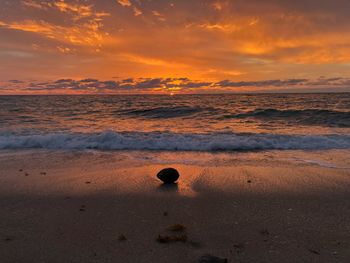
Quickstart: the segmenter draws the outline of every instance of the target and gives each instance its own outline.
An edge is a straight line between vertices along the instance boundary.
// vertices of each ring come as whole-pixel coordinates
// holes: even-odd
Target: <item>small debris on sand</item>
[[[126,241],[127,239],[125,235],[121,234],[118,238],[119,241]]]
[[[244,247],[245,247],[243,243],[237,243],[233,245],[234,248],[237,254],[239,254],[243,251]]]
[[[319,255],[320,255],[320,252],[316,250],[310,249],[308,249],[308,251],[314,254]]]
[[[186,229],[186,227],[180,224],[175,224],[170,226],[167,228],[169,231],[179,232],[187,230]]]
[[[40,172],[40,175],[46,175],[46,172]]]
[[[187,235],[175,236],[159,235],[157,239],[158,242],[161,243],[165,243],[182,242],[186,242],[187,240]]]
[[[29,176],[29,174],[27,173],[25,173],[25,176]]]
[[[163,215],[164,216],[168,216],[168,212],[164,212]]]
[[[264,236],[268,236],[269,234],[269,233],[268,229],[262,229],[260,232],[260,234]]]
[[[19,169],[19,172],[23,172],[23,169]]]
[[[244,249],[244,244],[242,243],[237,243],[233,245],[235,249]]]
[[[188,244],[193,247],[196,248],[201,248],[202,246],[200,242],[195,241],[191,240],[192,241],[188,241]]]
[[[85,205],[81,205],[81,208],[78,210],[83,212],[86,211],[85,209],[87,207]]]
[[[92,182],[89,181],[85,182],[85,184],[92,184],[90,183]]]
[[[3,240],[7,242],[14,240],[12,238],[8,237],[7,237]]]
[[[215,256],[209,255],[205,255],[200,258],[199,263],[226,263],[229,261],[225,258],[220,258]]]
[[[251,180],[247,180],[247,183],[252,183],[252,181]]]

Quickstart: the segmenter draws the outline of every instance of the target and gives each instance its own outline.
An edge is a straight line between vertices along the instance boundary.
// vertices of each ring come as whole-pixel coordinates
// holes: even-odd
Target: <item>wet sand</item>
[[[133,152],[87,152],[9,151],[0,153],[0,262],[32,263],[41,262],[198,262],[201,256],[208,254],[227,259],[231,262],[350,262],[350,170],[349,151],[305,152],[300,151],[224,154]],[[178,186],[163,187],[154,175],[161,169],[170,166],[177,168],[181,175]],[[172,237],[186,236],[185,240],[167,243],[158,243],[159,235]],[[168,227],[178,223],[186,228],[179,231],[171,231]]]

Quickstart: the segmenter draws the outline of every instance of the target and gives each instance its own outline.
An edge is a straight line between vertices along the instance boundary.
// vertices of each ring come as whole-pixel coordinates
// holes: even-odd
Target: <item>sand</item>
[[[69,262],[198,262],[201,256],[209,254],[236,262],[350,262],[350,164],[349,151],[305,152],[299,151],[220,154],[197,153],[113,152],[1,151],[0,157],[0,263]],[[171,187],[163,187],[155,176],[160,169],[169,166],[177,168],[181,174],[179,185]],[[161,243],[156,240],[160,236],[186,236],[186,242]],[[175,224],[183,225],[185,229],[171,232],[168,228]]]

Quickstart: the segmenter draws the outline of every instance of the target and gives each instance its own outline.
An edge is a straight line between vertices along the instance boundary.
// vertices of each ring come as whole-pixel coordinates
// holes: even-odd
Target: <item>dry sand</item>
[[[306,152],[298,151],[224,154],[133,152],[84,152],[10,151],[0,153],[0,263],[73,262],[197,262],[202,255],[209,254],[228,259],[228,262],[350,262],[350,151]],[[163,187],[154,175],[161,169],[170,166],[177,168],[181,174],[179,185],[172,187]],[[158,235],[187,237],[186,242],[162,243],[157,242]],[[173,224],[182,224],[187,229],[176,232],[166,229]]]

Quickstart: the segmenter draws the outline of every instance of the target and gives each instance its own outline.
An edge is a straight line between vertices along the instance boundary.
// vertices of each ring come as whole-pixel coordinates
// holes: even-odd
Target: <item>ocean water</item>
[[[203,151],[240,151],[305,149],[306,150],[335,149],[350,149],[350,92],[341,94],[269,94],[247,95],[177,95],[173,96],[147,95],[133,95],[33,96],[0,96],[0,149],[63,149],[130,150]]]

